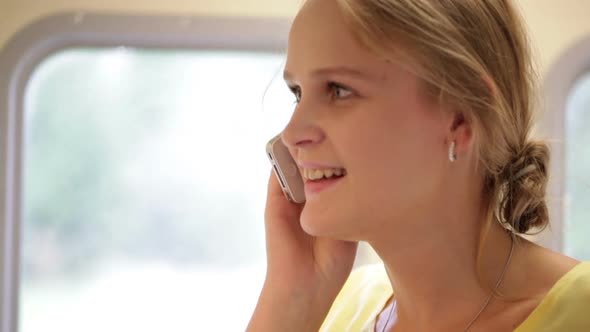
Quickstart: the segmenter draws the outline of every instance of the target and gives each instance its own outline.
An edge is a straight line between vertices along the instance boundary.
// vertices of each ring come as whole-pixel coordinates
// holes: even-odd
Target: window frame
[[[194,16],[131,15],[77,12],[64,12],[39,19],[18,32],[0,50],[0,167],[0,332],[18,332],[21,233],[20,226],[22,215],[22,179],[24,123],[24,95],[29,80],[36,67],[50,55],[69,48],[86,47],[130,47],[148,49],[177,49],[191,50],[206,49],[285,53],[290,22],[287,18],[202,17]]]
[[[548,203],[550,218],[550,229],[540,234],[537,242],[558,252],[564,252],[564,229],[566,208],[565,203],[566,181],[566,146],[567,142],[566,123],[568,99],[575,84],[582,76],[590,71],[590,36],[587,36],[565,50],[549,68],[542,81],[542,91],[545,97],[542,106],[542,112],[537,123],[538,137],[546,138],[551,151],[550,168],[550,175],[547,190]]]
[[[270,52],[278,53],[286,50],[290,21],[285,18],[256,18],[141,15],[125,15],[79,12],[65,12],[39,19],[15,34],[0,50],[0,164],[0,332],[17,332],[19,300],[20,264],[20,235],[23,156],[22,152],[23,134],[24,95],[27,84],[35,68],[49,56],[65,49],[76,47],[128,47],[164,49],[219,49]],[[550,68],[543,80],[543,90],[545,97],[545,110],[537,124],[538,133],[542,136],[550,137],[549,144],[552,152],[550,177],[548,189],[551,229],[539,235],[537,242],[556,251],[563,251],[565,172],[565,151],[566,137],[565,126],[568,97],[575,82],[585,73],[590,72],[590,36],[567,49]]]

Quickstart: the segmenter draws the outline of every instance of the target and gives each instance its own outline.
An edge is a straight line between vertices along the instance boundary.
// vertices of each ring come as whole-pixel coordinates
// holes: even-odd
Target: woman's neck
[[[397,327],[404,326],[403,330],[419,331],[462,330],[476,315],[500,277],[511,249],[511,237],[498,222],[492,222],[486,237],[479,261],[480,267],[476,266],[480,233],[481,217],[474,208],[472,221],[466,216],[462,220],[442,219],[429,229],[420,229],[420,223],[413,224],[419,232],[411,236],[400,234],[389,236],[382,241],[376,240],[369,242],[384,262],[397,302]],[[499,289],[501,291],[509,273],[510,267]],[[514,255],[519,248],[516,243],[514,250]],[[481,279],[481,283],[478,277],[478,268]]]

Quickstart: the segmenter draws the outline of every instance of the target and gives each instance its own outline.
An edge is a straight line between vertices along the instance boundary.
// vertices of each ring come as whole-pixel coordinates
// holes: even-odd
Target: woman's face
[[[452,119],[448,112],[444,112],[434,103],[426,100],[420,80],[401,63],[384,59],[370,52],[357,41],[345,23],[335,1],[308,0],[294,22],[290,35],[285,75],[286,82],[298,97],[299,101],[290,121],[283,132],[283,140],[298,163],[319,163],[346,169],[346,175],[327,188],[313,194],[306,190],[307,200],[301,216],[302,228],[312,235],[332,237],[345,240],[370,240],[386,230],[401,231],[412,226],[410,221],[424,217],[443,190],[445,173],[448,168],[448,137]]]

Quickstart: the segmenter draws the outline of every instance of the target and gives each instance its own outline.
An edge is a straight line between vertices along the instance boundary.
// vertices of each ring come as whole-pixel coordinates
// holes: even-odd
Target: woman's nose
[[[282,133],[282,139],[284,143],[290,150],[293,155],[294,149],[308,147],[320,143],[324,138],[323,132],[318,124],[317,118],[312,110],[308,108],[306,108],[304,104],[300,102],[300,103],[296,108],[290,120]]]

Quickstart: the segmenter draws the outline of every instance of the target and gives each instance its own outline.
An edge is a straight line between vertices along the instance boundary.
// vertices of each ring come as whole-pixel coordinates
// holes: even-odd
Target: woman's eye
[[[352,95],[352,91],[349,89],[339,84],[332,82],[331,81],[328,85],[335,98],[339,99],[343,99],[348,97]]]
[[[328,92],[330,93],[330,97],[337,99],[345,99],[351,96],[354,93],[350,89],[339,84],[334,82],[328,82]],[[302,97],[302,92],[300,86],[289,86],[290,91],[292,92],[295,97],[295,104],[299,103]]]

